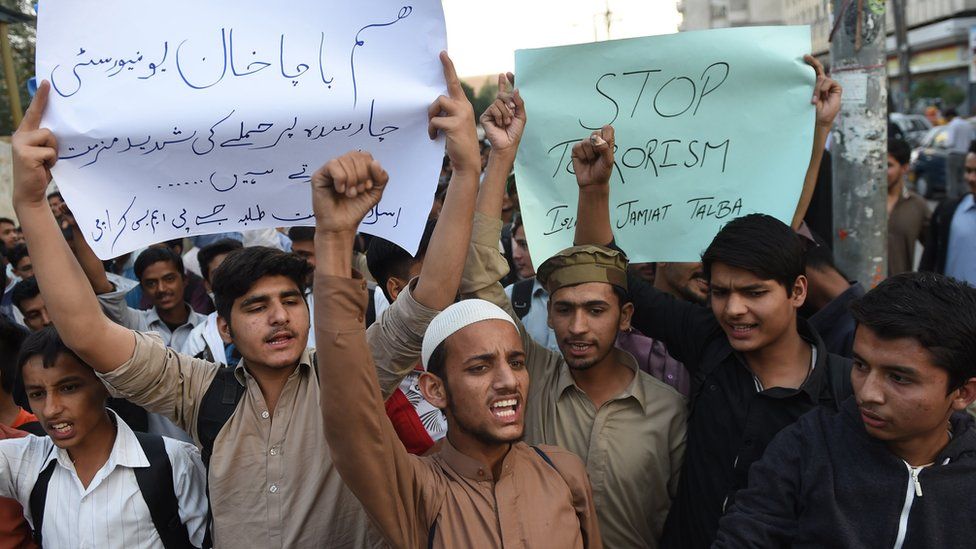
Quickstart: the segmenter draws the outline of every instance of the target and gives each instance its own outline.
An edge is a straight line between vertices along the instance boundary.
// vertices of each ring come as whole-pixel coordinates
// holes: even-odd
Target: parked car
[[[890,121],[898,126],[905,137],[906,142],[913,148],[920,146],[922,140],[931,129],[932,125],[928,119],[923,115],[913,114],[891,113],[889,116]]]
[[[948,154],[948,141],[949,137],[947,126],[938,126],[930,129],[923,138],[919,146],[911,152],[911,170],[916,192],[926,198],[945,193],[946,183],[946,161]]]

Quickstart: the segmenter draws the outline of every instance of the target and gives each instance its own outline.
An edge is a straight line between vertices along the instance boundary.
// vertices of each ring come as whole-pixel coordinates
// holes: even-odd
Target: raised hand
[[[841,107],[842,87],[834,80],[826,76],[822,63],[811,55],[804,55],[804,61],[814,68],[817,77],[811,102],[816,108],[816,123],[820,126],[830,127],[839,112]]]
[[[428,132],[431,139],[435,139],[439,132],[443,132],[447,139],[446,149],[455,171],[481,173],[481,160],[473,110],[463,91],[453,63],[446,52],[441,51],[440,55],[449,96],[440,95],[428,108],[429,119]]]
[[[46,107],[50,91],[50,83],[45,80],[41,83],[18,128],[12,137],[14,186],[13,193],[13,205],[46,204],[46,189],[51,180],[51,168],[57,160],[58,152],[57,142],[52,132],[45,128],[40,128],[41,118]]]
[[[380,200],[389,178],[387,174],[376,160],[368,152],[352,151],[329,161],[312,175],[312,196],[317,230],[329,233],[346,234],[352,237],[363,219]]]
[[[518,148],[526,123],[526,116],[524,103],[517,89],[511,88],[514,84],[514,77],[512,73],[498,75],[498,94],[495,100],[480,117],[480,121],[485,131],[486,137],[491,144],[493,153],[510,153],[514,155]]]
[[[603,187],[608,185],[614,165],[614,130],[612,126],[606,124],[601,130],[595,131],[587,138],[575,144],[572,150],[572,161],[577,181],[581,191],[587,190],[592,187]]]

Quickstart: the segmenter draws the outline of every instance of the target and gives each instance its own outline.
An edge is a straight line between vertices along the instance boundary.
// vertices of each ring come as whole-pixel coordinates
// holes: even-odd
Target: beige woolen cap
[[[467,299],[453,304],[442,311],[431,321],[424,335],[422,346],[422,365],[426,371],[430,357],[439,344],[458,331],[472,324],[487,320],[501,320],[506,321],[517,327],[511,316],[495,304],[479,299]]]

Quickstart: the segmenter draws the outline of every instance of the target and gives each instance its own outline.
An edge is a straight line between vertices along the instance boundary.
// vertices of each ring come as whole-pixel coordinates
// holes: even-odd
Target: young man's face
[[[104,386],[95,375],[92,369],[66,354],[60,354],[51,367],[45,368],[40,356],[32,357],[24,364],[22,374],[29,404],[44,430],[59,448],[70,449],[85,445],[86,438],[108,420],[105,405],[108,394]]]
[[[229,252],[227,253],[219,254],[213,257],[210,261],[208,267],[208,276],[205,280],[207,287],[208,291],[212,291],[212,278],[217,269],[223,262],[229,254]]]
[[[32,263],[30,256],[25,256],[20,259],[16,265],[14,265],[14,271],[17,275],[23,279],[29,278],[33,276],[33,272]]]
[[[947,430],[949,416],[955,411],[965,409],[973,400],[971,389],[957,389],[949,391],[949,379],[947,371],[935,365],[932,355],[915,338],[881,339],[869,327],[857,326],[853,346],[854,362],[851,378],[853,390],[866,430],[872,437],[898,445],[928,438],[941,438]]]
[[[890,154],[887,154],[887,187],[889,190],[896,186],[902,179],[908,167],[907,165],[903,166]]]
[[[24,321],[27,327],[32,331],[38,331],[51,324],[42,295],[40,294],[33,297],[22,300],[19,307],[24,317]]]
[[[520,279],[526,279],[535,276],[535,271],[531,259],[524,230],[524,226],[520,225],[512,236],[512,249],[513,261],[517,270]]]
[[[701,262],[672,262],[670,263],[657,263],[656,278],[661,280],[669,293],[689,302],[705,305],[708,295],[708,284],[706,280]]]
[[[307,241],[292,241],[292,252],[295,253],[305,259],[314,270],[315,266],[315,254],[314,241],[311,240]]]
[[[60,214],[60,208],[64,203],[63,198],[57,195],[53,195],[48,197],[48,202],[50,207],[52,211],[56,217]]]
[[[17,242],[17,237],[15,225],[5,222],[0,222],[0,242],[1,240],[9,251]]]
[[[515,326],[503,320],[487,320],[472,324],[453,334],[445,341],[447,356],[445,374],[444,398],[424,394],[436,406],[446,408],[452,440],[458,441],[457,437],[469,437],[487,445],[510,443],[521,439],[524,429],[524,411],[529,384],[529,376],[525,366],[525,356],[521,340]]]
[[[232,307],[230,325],[222,317],[218,317],[218,327],[222,336],[231,339],[251,369],[278,369],[296,365],[307,345],[309,326],[309,310],[300,289],[290,278],[280,275],[270,275],[258,279],[246,293],[235,300]]]
[[[184,307],[185,275],[170,261],[159,261],[149,265],[143,272],[140,282],[143,290],[149,297],[154,307],[163,311],[169,311]]]
[[[806,295],[806,277],[799,276],[788,294],[780,283],[774,280],[765,280],[746,270],[721,263],[714,263],[711,269],[710,292],[710,304],[715,317],[725,332],[733,349],[740,352],[756,351],[776,342],[795,328],[796,311],[804,302]]]
[[[964,174],[964,178],[972,193],[976,194],[976,153],[969,152],[965,157]]]
[[[612,352],[619,331],[629,329],[633,306],[630,302],[622,306],[610,283],[590,282],[561,288],[550,296],[548,315],[548,323],[554,330],[559,348],[567,364],[571,369],[584,370],[599,364]]]

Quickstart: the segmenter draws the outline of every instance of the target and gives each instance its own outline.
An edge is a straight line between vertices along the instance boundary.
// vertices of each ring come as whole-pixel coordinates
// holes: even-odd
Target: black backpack
[[[173,483],[173,470],[162,436],[133,431],[150,464],[148,468],[133,468],[138,486],[150,512],[152,521],[163,544],[168,549],[182,549],[196,547],[191,544],[188,532],[179,515],[179,506]],[[48,485],[58,462],[52,459],[39,475],[29,497],[29,507],[34,521],[34,539],[38,546],[42,546],[42,530]]]
[[[519,319],[523,319],[527,314],[531,307],[532,291],[534,287],[535,278],[531,277],[514,283],[512,287],[511,303]]]
[[[197,429],[198,438],[201,445],[201,456],[204,464],[209,471],[209,464],[213,451],[214,442],[222,428],[234,413],[245,391],[245,387],[237,380],[234,367],[220,367],[210,385],[202,398],[198,412]],[[313,352],[311,358],[313,369],[317,379],[318,370],[317,365],[317,354]]]

